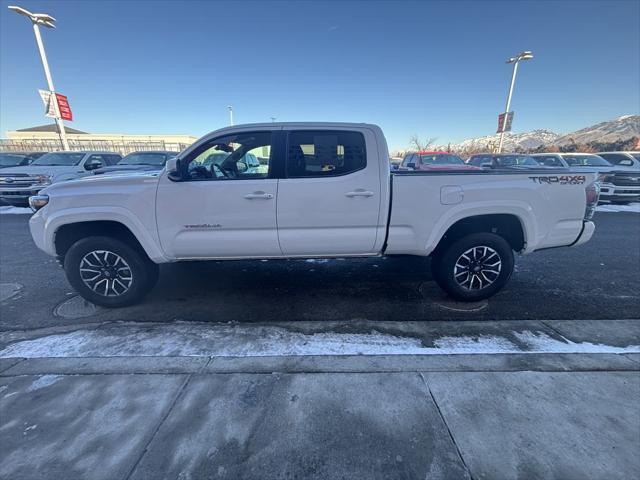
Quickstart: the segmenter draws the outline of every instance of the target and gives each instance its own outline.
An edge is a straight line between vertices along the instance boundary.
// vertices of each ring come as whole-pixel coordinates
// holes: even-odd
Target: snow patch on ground
[[[595,208],[597,212],[629,212],[640,213],[640,203],[631,203],[626,205],[606,204],[599,205]]]
[[[616,347],[608,345],[585,343],[576,343],[563,339],[553,338],[541,332],[525,331],[513,334],[517,340],[491,335],[469,336],[447,336],[434,338],[431,346],[425,346],[420,339],[390,335],[373,330],[368,333],[344,333],[326,332],[310,334],[290,331],[277,326],[241,325],[226,324],[220,325],[189,324],[180,322],[172,324],[124,326],[120,325],[94,330],[83,330],[46,336],[35,339],[16,342],[0,351],[0,358],[16,357],[31,358],[74,357],[172,356],[290,356],[313,355],[445,355],[468,354],[539,353],[640,353],[640,346]]]
[[[26,392],[30,392],[38,390],[47,387],[56,383],[62,376],[56,375],[45,375],[37,378],[26,390]]]
[[[28,214],[32,216],[33,212],[30,208],[26,207],[3,206],[0,206],[0,214]]]

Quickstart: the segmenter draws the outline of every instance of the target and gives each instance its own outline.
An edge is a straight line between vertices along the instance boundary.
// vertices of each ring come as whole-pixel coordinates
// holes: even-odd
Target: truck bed
[[[570,245],[576,241],[582,232],[585,206],[585,187],[596,179],[596,173],[572,173],[567,170],[529,169],[514,171],[503,170],[442,172],[394,172],[391,176],[391,204],[385,253],[423,255],[431,253],[437,246],[443,233],[465,217],[481,215],[511,215],[520,223],[525,240],[522,252],[527,253],[544,248]]]

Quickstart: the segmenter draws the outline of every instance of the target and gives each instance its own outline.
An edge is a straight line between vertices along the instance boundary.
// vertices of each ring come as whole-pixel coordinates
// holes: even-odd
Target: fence
[[[102,151],[110,151],[120,153],[124,155],[137,151],[148,150],[180,151],[191,144],[185,143],[173,143],[162,141],[134,141],[124,140],[120,141],[110,140],[72,140],[68,140],[70,150],[75,151],[97,150]],[[32,139],[16,140],[0,139],[0,152],[40,152],[61,151],[61,141],[54,139]]]

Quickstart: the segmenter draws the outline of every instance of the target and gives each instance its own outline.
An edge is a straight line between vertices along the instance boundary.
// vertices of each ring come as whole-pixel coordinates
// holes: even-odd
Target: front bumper
[[[5,186],[0,191],[0,200],[1,200],[7,203],[14,204],[15,203],[28,205],[28,199],[30,196],[37,195],[40,191],[48,185],[43,185],[36,187],[30,187],[26,188],[22,187],[9,188]]]
[[[29,227],[32,238],[38,248],[50,255],[55,256],[55,249],[52,244],[48,244],[45,229],[46,225],[46,221],[43,215],[43,210],[48,207],[44,207],[36,212],[31,217],[29,221]]]
[[[640,200],[640,186],[621,186],[610,183],[602,183],[600,191],[600,202],[624,201],[631,202]]]

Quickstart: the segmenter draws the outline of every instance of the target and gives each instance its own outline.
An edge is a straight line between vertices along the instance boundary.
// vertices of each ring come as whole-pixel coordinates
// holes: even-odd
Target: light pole
[[[278,117],[271,116],[270,118],[273,124],[274,122],[275,124],[275,122],[277,118]]]
[[[228,105],[227,107],[229,111],[229,116],[230,126],[232,126],[234,125],[233,118],[233,107],[232,105]]]
[[[48,14],[36,13],[32,13],[18,6],[8,6],[10,10],[27,17],[31,20],[40,56],[51,96],[49,101],[53,102],[55,113],[55,119],[63,149],[67,151],[70,149],[67,141],[65,127],[61,118],[54,87],[45,51],[40,32],[39,25],[42,25],[48,28],[55,28],[55,19]]]
[[[513,64],[513,68],[510,86],[504,116],[503,124],[501,129],[498,149],[498,153],[502,152],[505,128],[506,126],[508,114],[510,110],[511,99],[512,97],[517,71],[519,61],[524,60],[529,60],[533,58],[533,55],[531,51],[524,51],[516,56],[508,59],[506,63]]]

